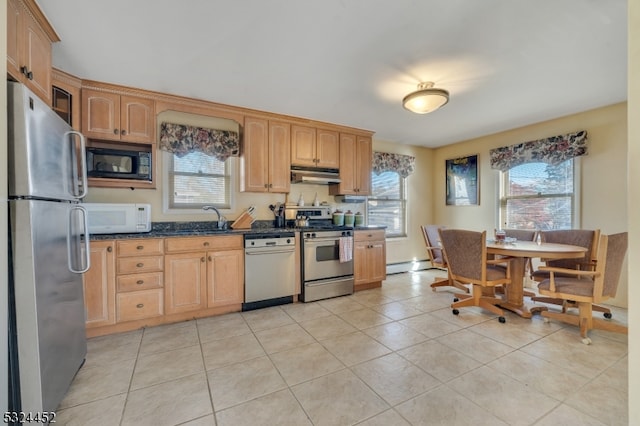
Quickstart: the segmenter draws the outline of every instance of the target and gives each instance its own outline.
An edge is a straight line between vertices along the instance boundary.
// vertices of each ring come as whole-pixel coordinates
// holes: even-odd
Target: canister
[[[364,216],[363,214],[358,212],[358,213],[355,214],[355,226],[360,226],[364,225]]]
[[[337,226],[341,226],[344,225],[344,213],[340,212],[334,212],[332,216],[333,220],[333,225]]]
[[[353,226],[355,221],[354,214],[350,212],[348,212],[344,214],[344,225],[347,226]]]

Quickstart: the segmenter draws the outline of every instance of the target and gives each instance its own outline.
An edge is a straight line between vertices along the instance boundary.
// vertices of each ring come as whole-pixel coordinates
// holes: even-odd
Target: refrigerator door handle
[[[86,209],[81,206],[77,205],[70,208],[69,221],[69,225],[67,234],[68,266],[69,270],[74,273],[81,274],[87,271],[90,267],[90,245],[88,227],[88,217]],[[84,245],[84,251],[85,259],[81,264],[86,266],[81,269],[75,269],[72,260],[74,258],[72,250],[72,236],[74,220],[74,214],[75,210],[81,212],[83,220],[82,219],[83,228],[82,232],[85,238]]]
[[[87,195],[88,189],[87,171],[86,156],[86,144],[84,135],[82,133],[75,131],[70,131],[65,134],[68,135],[77,135],[80,140],[80,162],[81,170],[80,170],[82,181],[80,185],[81,187],[81,194],[71,194],[79,198],[83,198]]]

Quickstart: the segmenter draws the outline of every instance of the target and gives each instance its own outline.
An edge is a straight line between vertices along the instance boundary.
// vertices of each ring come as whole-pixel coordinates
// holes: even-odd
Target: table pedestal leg
[[[511,266],[510,270],[511,276],[511,284],[503,287],[505,288],[504,301],[498,305],[504,309],[514,312],[524,318],[531,318],[532,314],[530,310],[524,302],[524,287],[524,281],[525,259],[520,257],[511,258]]]

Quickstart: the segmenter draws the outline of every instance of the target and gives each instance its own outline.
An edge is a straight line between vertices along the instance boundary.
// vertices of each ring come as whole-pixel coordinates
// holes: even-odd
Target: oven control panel
[[[313,231],[303,232],[302,235],[304,239],[325,238],[351,237],[353,235],[353,231],[349,230],[344,230],[340,231]]]

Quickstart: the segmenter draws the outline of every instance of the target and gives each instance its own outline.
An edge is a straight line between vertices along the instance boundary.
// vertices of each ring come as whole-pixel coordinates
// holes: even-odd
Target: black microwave
[[[152,164],[151,160],[152,156],[150,151],[121,150],[106,148],[86,147],[87,173],[88,177],[101,178],[131,179],[150,181],[152,180]]]

